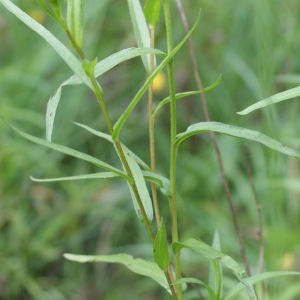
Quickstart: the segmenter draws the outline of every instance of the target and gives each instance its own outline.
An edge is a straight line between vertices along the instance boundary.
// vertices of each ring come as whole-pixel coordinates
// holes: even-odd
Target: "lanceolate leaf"
[[[249,296],[251,300],[257,300],[253,286],[248,276],[243,267],[230,257],[217,250],[210,246],[206,244],[199,239],[190,238],[186,241],[182,243],[176,242],[171,245],[175,254],[179,252],[181,248],[188,248],[198,253],[211,260],[218,261],[233,272],[237,277],[244,285]]]
[[[147,0],[144,9],[144,11],[146,19],[149,24],[154,27],[156,26],[159,20],[160,10],[161,0]]]
[[[153,248],[153,252],[154,260],[160,268],[162,270],[165,272],[168,268],[170,262],[170,258],[168,250],[168,246],[167,235],[165,224],[163,219],[161,219],[160,225],[156,236],[154,241]]]
[[[37,33],[49,43],[54,49],[63,59],[65,61],[75,74],[77,74],[82,81],[92,89],[93,89],[92,83],[83,70],[81,64],[78,59],[74,56],[70,50],[69,50],[51,33],[39,23],[33,19],[10,1],[8,0],[0,0],[1,3],[10,11],[24,23],[30,28]]]
[[[188,127],[187,131],[183,133],[177,135],[175,143],[178,145],[185,139],[193,135],[205,132],[209,132],[212,131],[221,133],[235,137],[242,138],[258,142],[264,144],[264,145],[277,151],[294,157],[300,159],[300,154],[292,149],[273,139],[259,132],[247,129],[217,122],[203,122],[195,124]]]
[[[135,160],[129,155],[125,152],[124,152],[135,182],[135,184],[138,190],[142,204],[144,208],[149,222],[151,223],[153,219],[153,212],[152,201],[147,188],[142,172],[139,167],[139,166]],[[133,202],[134,207],[138,217],[142,223],[146,222],[142,213],[140,207],[130,184],[127,182],[131,195]]]
[[[223,75],[220,75],[216,82],[215,82],[211,85],[210,86],[203,89],[202,90],[194,91],[187,92],[175,94],[175,99],[179,99],[185,97],[197,94],[208,91],[212,89],[220,83],[222,76]],[[157,112],[161,107],[170,102],[170,97],[168,96],[159,103],[155,109],[152,114],[153,119],[154,118]]]
[[[162,70],[174,56],[182,46],[195,29],[200,19],[200,11],[198,15],[198,16],[195,22],[195,23],[189,32],[184,38],[173,50],[161,63],[149,76],[144,84],[137,93],[131,102],[114,126],[113,138],[114,140],[118,138],[121,129],[124,124],[132,111],[146,91],[151,83],[154,79],[158,72]]]
[[[293,98],[300,96],[300,86],[280,93],[278,93],[272,96],[262,100],[250,106],[242,111],[238,112],[237,113],[241,115],[245,115],[257,109],[265,107],[279,102]]]
[[[264,280],[265,280],[277,277],[286,276],[296,275],[299,276],[300,274],[300,272],[286,271],[277,271],[273,272],[268,272],[252,276],[251,278],[250,276],[250,282],[251,280],[252,284],[255,284]],[[245,287],[244,288],[243,284],[239,283],[239,284],[227,292],[222,299],[223,300],[228,300],[232,299],[238,294],[243,291]]]
[[[150,47],[150,37],[149,32],[143,11],[139,0],[127,0],[132,24],[137,42],[138,46],[141,47]],[[145,67],[147,71],[148,74],[150,70],[150,55],[142,55],[142,60]]]
[[[105,255],[92,256],[78,255],[68,254],[64,254],[65,258],[70,260],[82,263],[91,262],[98,262],[117,263],[125,265],[128,269],[135,273],[143,276],[150,277],[166,289],[169,290],[167,281],[162,270],[158,267],[156,263],[148,261],[138,258],[134,258],[127,254]]]
[[[16,132],[23,137],[33,142],[47,147],[66,154],[89,162],[114,173],[128,180],[130,180],[130,179],[125,173],[118,169],[94,157],[84,153],[75,150],[62,145],[57,144],[49,142],[31,135],[24,132],[17,128],[11,124],[1,115],[0,114],[0,118],[6,123]]]
[[[94,179],[99,179],[116,178],[120,178],[120,176],[114,173],[110,172],[100,172],[102,173],[97,173],[91,174],[81,175],[65,177],[52,178],[42,179],[35,178],[31,176],[30,175],[30,179],[36,182],[48,182],[67,181],[79,180]]]
[[[117,65],[127,60],[141,55],[147,53],[154,53],[160,55],[165,56],[166,54],[159,50],[151,48],[128,48],[113,54],[97,63],[94,70],[94,75],[96,78],[100,76]],[[83,83],[83,82],[79,76],[75,74],[63,82],[61,84],[56,91],[50,98],[47,105],[46,118],[46,139],[51,142],[51,139],[55,117],[57,107],[59,103],[63,86],[70,85],[75,85]]]
[[[111,136],[102,132],[95,130],[85,125],[78,123],[75,122],[73,123],[83,128],[97,136],[98,136],[112,143],[113,145],[113,141]],[[136,160],[138,164],[142,166],[145,170],[150,171],[151,171],[151,168],[143,161],[128,148],[123,144],[122,145],[123,149],[132,157]]]
[[[66,177],[50,178],[40,179],[32,177],[30,177],[32,181],[41,182],[46,182],[67,181],[77,180],[96,179],[118,178],[122,178],[118,174],[110,172],[101,172],[99,173],[87,174],[83,175],[71,176]],[[164,177],[154,173],[146,171],[142,171],[143,177],[147,180],[156,184],[157,184],[161,191],[166,197],[170,197],[170,183],[168,179]]]

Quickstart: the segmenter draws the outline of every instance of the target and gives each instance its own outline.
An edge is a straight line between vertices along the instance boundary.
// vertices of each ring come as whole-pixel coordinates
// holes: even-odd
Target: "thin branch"
[[[226,196],[230,209],[235,229],[238,237],[241,254],[242,258],[244,262],[245,268],[249,276],[251,275],[249,263],[247,258],[244,244],[241,230],[238,223],[237,216],[233,203],[228,182],[226,177],[222,159],[220,149],[214,132],[210,133],[216,153],[221,175],[223,185],[225,190]],[[203,89],[203,87],[199,73],[193,45],[193,41],[191,37],[188,38],[188,43],[193,69],[195,79],[199,90]],[[188,32],[189,28],[186,16],[180,0],[175,0],[186,32]],[[211,121],[206,99],[205,93],[201,93],[200,95],[205,116],[207,122]]]

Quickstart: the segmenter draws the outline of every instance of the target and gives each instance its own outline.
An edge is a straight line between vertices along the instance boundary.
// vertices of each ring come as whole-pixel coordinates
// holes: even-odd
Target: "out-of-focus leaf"
[[[68,27],[75,41],[80,48],[82,47],[83,24],[83,17],[82,0],[68,0],[67,3],[67,21]]]
[[[300,86],[295,88],[284,91],[285,92],[278,93],[272,96],[262,100],[248,107],[242,111],[238,112],[237,113],[241,115],[245,115],[255,110],[286,100],[300,96]]]
[[[145,16],[147,21],[151,26],[156,27],[157,24],[159,20],[160,12],[161,0],[147,0],[145,5],[144,10]]]
[[[194,124],[188,127],[188,128],[185,132],[178,134],[175,143],[179,144],[185,139],[193,135],[205,132],[209,132],[212,131],[221,133],[235,137],[242,138],[249,140],[255,141],[263,144],[268,147],[285,154],[300,159],[300,154],[292,149],[273,139],[257,131],[255,131],[244,128],[234,126],[217,122],[199,122],[201,123]]]

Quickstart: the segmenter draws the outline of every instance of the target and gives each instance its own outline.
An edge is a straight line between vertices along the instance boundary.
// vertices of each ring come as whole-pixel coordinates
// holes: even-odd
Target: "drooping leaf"
[[[139,0],[127,0],[131,19],[134,31],[138,46],[141,48],[142,47],[150,47],[150,37],[149,32],[144,14]],[[147,72],[148,74],[150,71],[150,55],[142,55],[141,57],[144,65]]]
[[[166,227],[163,219],[161,219],[160,225],[154,241],[153,247],[153,251],[154,261],[155,261],[162,271],[166,272],[170,263],[170,257],[168,249],[168,245]]]
[[[128,48],[113,54],[97,63],[94,70],[94,74],[95,78],[100,76],[117,65],[127,60],[138,56],[142,54],[149,53],[153,53],[164,56],[166,54],[159,50],[151,48]],[[59,103],[63,86],[70,85],[75,85],[83,83],[80,77],[75,74],[63,82],[61,84],[55,92],[50,98],[47,105],[46,118],[46,139],[51,142],[51,139],[55,117],[57,107]]]
[[[209,132],[212,131],[221,133],[235,137],[242,138],[249,140],[255,141],[263,144],[268,147],[277,151],[294,157],[300,159],[300,154],[292,149],[273,139],[257,131],[250,130],[248,129],[230,125],[217,122],[199,122],[201,123],[194,124],[188,127],[188,128],[185,132],[178,134],[175,143],[178,145],[185,139],[193,135],[205,132]]]
[[[222,269],[221,264],[219,261],[215,260],[211,260],[210,264],[209,275],[209,285],[214,291],[217,296],[217,299],[220,299],[222,295]],[[216,230],[214,234],[213,242],[212,247],[217,250],[221,252],[221,248],[219,234],[217,230]]]
[[[209,285],[207,285],[200,280],[196,278],[182,278],[178,280],[176,280],[173,284],[173,285],[176,284],[191,283],[203,285],[207,290],[210,297],[210,300],[217,300],[219,299],[216,295],[212,289]]]
[[[216,82],[215,82],[211,85],[210,86],[203,89],[202,90],[179,93],[175,94],[175,98],[176,100],[181,98],[197,94],[208,91],[212,89],[220,83],[222,76],[223,75],[220,75]],[[152,114],[152,118],[154,118],[159,109],[166,104],[170,102],[170,96],[168,96],[160,102],[154,110]]]
[[[10,11],[24,23],[30,28],[37,33],[49,43],[54,49],[62,58],[77,76],[87,85],[93,90],[92,84],[90,80],[87,76],[82,68],[81,63],[72,53],[68,48],[61,43],[57,38],[44,27],[24,12],[18,7],[13,4],[10,0],[0,0],[1,3]]]
[[[159,20],[161,1],[162,0],[147,0],[144,9],[144,13],[147,21],[151,26],[156,27]]]
[[[237,277],[239,281],[243,283],[248,294],[251,300],[257,300],[255,292],[252,284],[246,272],[243,267],[230,257],[208,245],[199,239],[190,238],[186,241],[182,243],[176,242],[175,241],[172,245],[173,252],[176,254],[183,248],[188,248],[198,253],[211,260],[219,261],[221,263],[227,268],[233,272]]]
[[[158,72],[162,70],[164,66],[166,66],[182,46],[195,29],[200,19],[200,11],[198,15],[198,16],[193,26],[189,32],[184,38],[172,51],[161,63],[148,77],[145,83],[144,84],[137,93],[126,109],[115,124],[114,127],[114,131],[112,136],[115,141],[118,138],[120,131],[130,114],[137,104],[141,98],[147,90],[149,86],[154,79]]]
[[[75,41],[79,47],[80,49],[82,46],[83,26],[83,17],[82,0],[67,0],[67,21],[68,27]]]
[[[135,184],[139,193],[141,201],[147,216],[149,222],[151,223],[153,219],[153,210],[152,201],[148,190],[141,170],[139,166],[135,160],[129,155],[125,151],[124,153],[128,164],[133,176]],[[142,213],[139,205],[133,190],[129,182],[127,182],[131,195],[134,207],[138,217],[142,223],[146,222]]]
[[[286,271],[277,271],[273,272],[269,272],[263,273],[256,275],[250,277],[250,281],[254,284],[258,283],[264,280],[278,277],[285,276],[297,275],[298,277],[300,274],[300,272]],[[228,291],[222,298],[222,300],[228,300],[232,299],[237,295],[245,289],[243,288],[245,288],[243,284],[239,283],[233,288]]]
[[[278,93],[272,96],[262,100],[250,106],[242,111],[238,112],[237,113],[241,115],[245,115],[257,109],[265,107],[279,102],[293,98],[300,96],[300,86],[295,88],[284,91],[285,92]]]
[[[1,119],[6,123],[16,132],[23,137],[33,142],[47,147],[66,154],[89,162],[100,167],[104,169],[112,172],[128,180],[130,180],[130,179],[125,173],[118,169],[94,157],[84,153],[75,150],[65,146],[49,142],[26,133],[22,131],[13,125],[8,122],[2,115],[0,115],[0,119]]]
[[[85,255],[63,254],[66,259],[82,263],[91,262],[98,262],[117,263],[125,265],[128,269],[137,274],[151,278],[154,280],[167,290],[169,291],[167,281],[162,270],[158,267],[156,263],[148,261],[138,258],[134,258],[127,254],[106,255],[90,256]]]

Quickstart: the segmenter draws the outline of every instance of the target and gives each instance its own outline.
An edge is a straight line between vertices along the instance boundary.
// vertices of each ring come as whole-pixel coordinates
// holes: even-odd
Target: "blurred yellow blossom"
[[[165,86],[166,82],[166,77],[164,73],[163,72],[159,72],[156,76],[153,81],[153,90],[154,92],[158,92],[162,91]]]
[[[29,14],[32,18],[41,24],[43,23],[45,19],[45,15],[43,11],[39,9],[34,9],[30,11]]]
[[[286,252],[284,255],[282,265],[283,269],[288,270],[290,270],[293,265],[295,261],[295,257],[293,253],[289,252]]]

